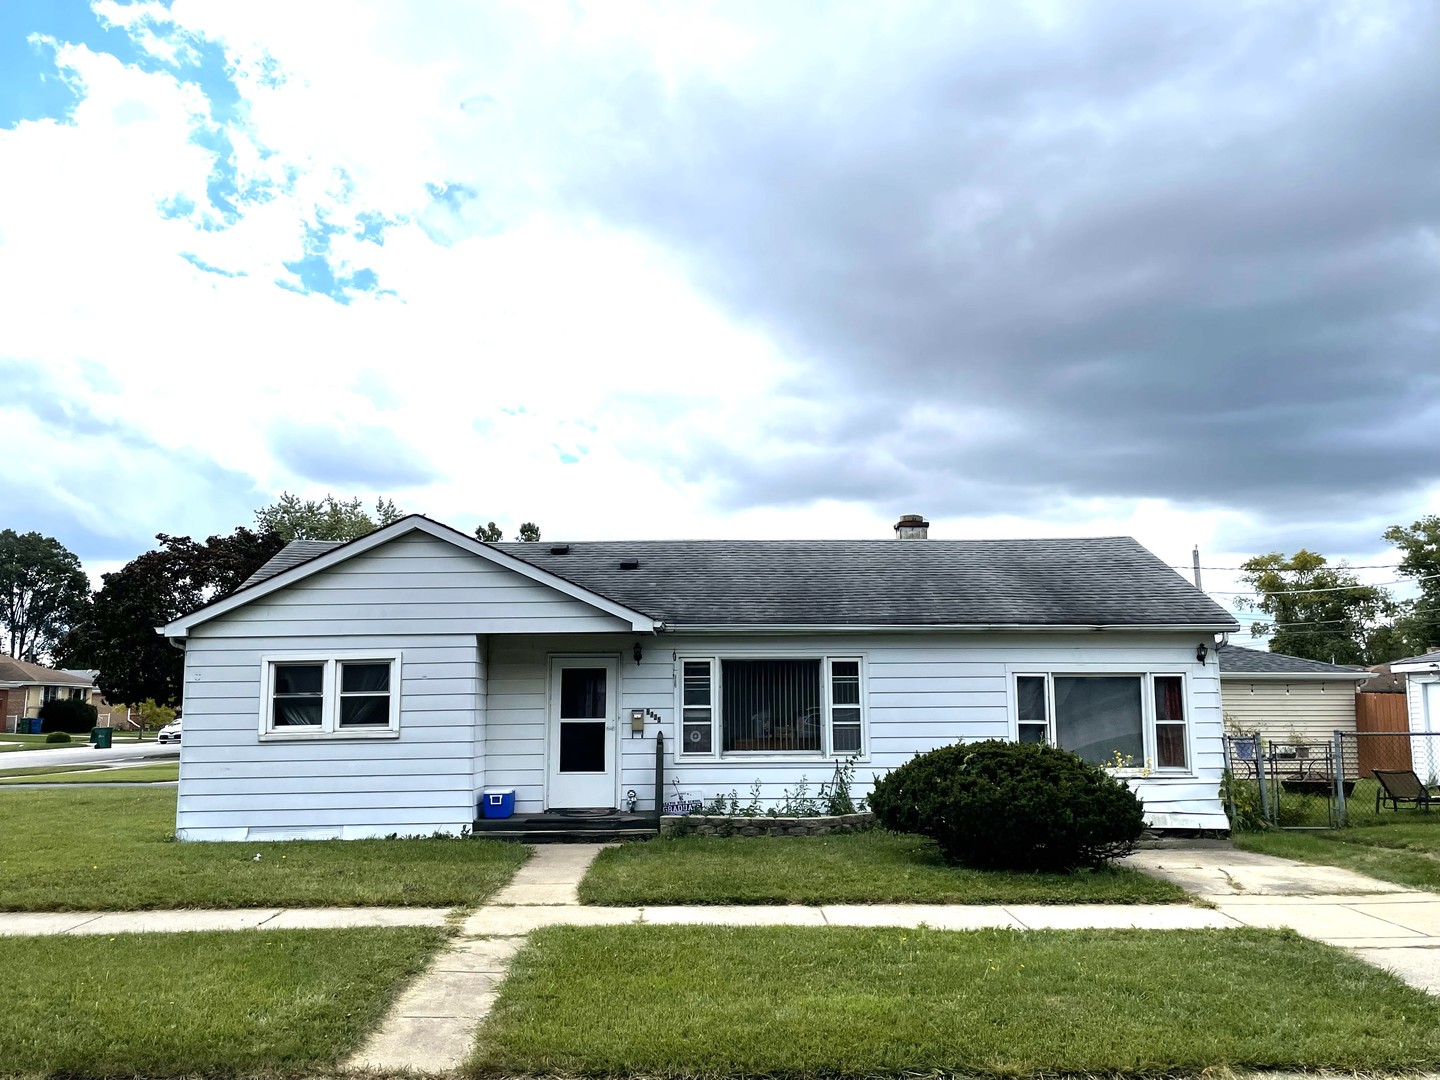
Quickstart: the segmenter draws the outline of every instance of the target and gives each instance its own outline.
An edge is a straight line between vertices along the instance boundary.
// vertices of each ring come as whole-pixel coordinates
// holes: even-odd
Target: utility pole
[[[1200,555],[1198,544],[1193,548],[1193,570],[1194,584],[1197,589],[1203,591],[1201,576]]]

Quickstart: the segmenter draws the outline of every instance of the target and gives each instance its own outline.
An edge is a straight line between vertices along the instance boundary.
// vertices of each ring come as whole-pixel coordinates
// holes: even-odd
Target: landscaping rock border
[[[873,813],[865,812],[832,816],[799,817],[684,815],[665,815],[660,818],[659,832],[661,836],[699,835],[706,836],[810,836],[857,833],[874,827]]]

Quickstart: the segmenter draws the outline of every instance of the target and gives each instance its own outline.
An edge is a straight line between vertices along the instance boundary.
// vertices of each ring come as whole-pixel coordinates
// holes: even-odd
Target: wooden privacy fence
[[[1363,733],[1405,732],[1409,729],[1405,693],[1356,693],[1356,732]],[[1409,770],[1412,765],[1409,739],[1358,739],[1359,777],[1371,777],[1375,768]]]

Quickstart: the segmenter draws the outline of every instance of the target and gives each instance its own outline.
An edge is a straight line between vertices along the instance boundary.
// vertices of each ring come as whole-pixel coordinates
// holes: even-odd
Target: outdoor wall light
[[[637,665],[642,661],[643,653],[642,647],[640,643],[636,642],[633,648],[633,656],[634,660]]]
[[[1203,665],[1206,661],[1209,649],[1207,643],[1202,641],[1198,646],[1196,652],[1196,660]]]

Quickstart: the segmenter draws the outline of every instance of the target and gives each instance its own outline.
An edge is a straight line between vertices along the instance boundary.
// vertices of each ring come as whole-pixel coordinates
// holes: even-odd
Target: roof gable
[[[294,542],[271,559],[238,590],[160,628],[167,637],[184,638],[194,627],[337,565],[381,547],[401,537],[420,532],[438,539],[629,623],[636,632],[654,631],[653,618],[526,562],[422,516],[411,515],[363,537],[344,543],[306,541]]]

